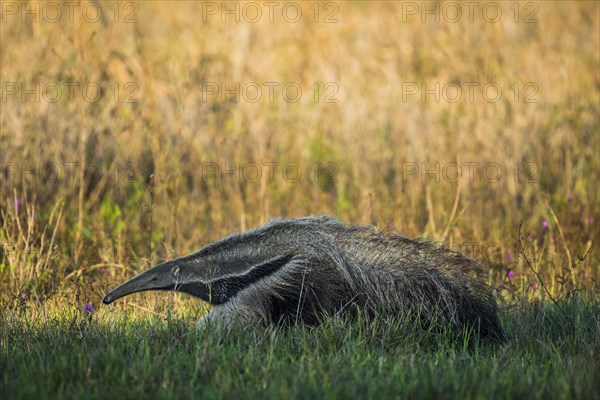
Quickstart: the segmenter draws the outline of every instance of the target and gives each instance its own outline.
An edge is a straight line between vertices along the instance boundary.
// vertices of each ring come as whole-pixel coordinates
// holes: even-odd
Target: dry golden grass
[[[153,2],[100,2],[105,20],[93,23],[81,17],[87,1],[75,8],[74,21],[38,22],[18,14],[26,4],[3,1],[0,50],[2,91],[0,134],[2,170],[0,273],[3,302],[16,302],[21,293],[44,298],[76,292],[84,302],[97,302],[104,289],[159,260],[188,252],[227,233],[248,229],[276,216],[291,217],[310,214],[333,214],[347,221],[394,227],[403,234],[446,241],[484,263],[496,285],[523,296],[544,297],[534,274],[513,247],[520,222],[528,253],[536,252],[534,263],[551,292],[558,294],[565,276],[569,285],[561,295],[576,287],[597,290],[600,278],[598,257],[599,189],[600,20],[598,2],[555,2],[519,3],[519,23],[508,3],[501,3],[503,14],[496,24],[486,21],[478,7],[471,23],[465,13],[459,22],[435,21],[403,13],[406,2],[339,2],[334,24],[322,22],[334,3],[319,3],[319,22],[314,22],[314,2],[302,2],[302,19],[295,24],[286,21],[277,7],[272,24],[265,13],[257,23],[221,21],[219,15],[205,14],[207,2]],[[238,99],[202,92],[215,83],[234,89],[236,82],[242,87],[253,82],[262,88],[262,98],[252,103],[254,85]],[[80,88],[68,95],[69,82],[104,88],[97,101],[85,101]],[[290,82],[303,89],[299,102],[283,99],[280,89]],[[209,175],[206,168],[233,169],[238,162],[239,180]],[[406,91],[422,84],[430,91],[440,84],[439,103],[433,96],[408,95]],[[492,82],[503,90],[497,102],[485,100],[480,89]],[[526,4],[537,4],[536,23],[524,23]],[[446,99],[458,85],[464,94],[457,103]],[[273,101],[269,102],[266,82],[278,82]],[[586,259],[568,273],[569,268],[593,245]],[[57,85],[64,90],[59,100],[51,103]],[[38,93],[22,96],[22,84]],[[473,101],[468,100],[468,86],[475,83]],[[439,165],[439,175],[421,174]],[[462,175],[456,180],[454,162],[461,166]],[[133,10],[137,22],[122,21]],[[303,171],[296,180],[291,162]],[[325,95],[334,93],[335,102],[325,102]],[[315,83],[320,89],[318,102],[314,97]],[[256,165],[260,166],[261,178],[255,179]],[[120,12],[115,23],[115,3]]]

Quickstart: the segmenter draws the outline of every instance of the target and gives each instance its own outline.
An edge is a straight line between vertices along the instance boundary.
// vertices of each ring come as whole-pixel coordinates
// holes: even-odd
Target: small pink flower
[[[17,208],[22,204],[22,200],[18,198],[16,199],[15,200],[15,207]]]
[[[93,305],[88,303],[88,304],[85,305],[85,311],[89,312],[87,313],[91,313],[95,310],[94,309]]]
[[[567,196],[568,201],[569,200],[572,200],[574,197],[573,193],[569,192]]]
[[[23,291],[20,295],[20,299],[23,301],[25,301],[27,297],[25,293]]]
[[[202,239],[201,236],[196,236],[195,238],[195,242],[197,243],[201,242]]]
[[[533,282],[530,286],[531,289],[535,291],[536,289],[537,291],[538,286],[534,283]]]
[[[512,261],[513,259],[513,255],[510,251],[506,256],[508,261]]]
[[[584,273],[584,277],[588,278],[589,276],[589,274],[586,270]]]
[[[594,218],[591,216],[590,216],[587,221],[589,225],[592,225],[594,221]]]
[[[544,219],[542,223],[542,227],[545,229],[547,229],[549,224],[548,225],[548,221]]]
[[[514,273],[512,270],[509,270],[507,274],[508,278],[511,279],[513,278],[515,274]]]

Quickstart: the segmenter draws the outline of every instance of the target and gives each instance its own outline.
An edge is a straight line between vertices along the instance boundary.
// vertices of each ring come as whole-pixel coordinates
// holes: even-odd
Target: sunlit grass
[[[599,29],[597,2],[538,2],[537,23],[515,22],[513,9],[505,8],[502,21],[421,22],[421,16],[403,18],[403,2],[341,2],[335,24],[314,23],[312,3],[305,3],[302,23],[262,20],[257,23],[221,23],[220,16],[198,23],[202,2],[140,2],[135,24],[109,18],[102,23],[88,23],[77,14],[73,22],[48,23],[9,17],[2,25],[1,82],[41,88],[50,83],[97,84],[106,90],[97,101],[86,101],[80,91],[54,102],[4,93],[0,133],[2,144],[2,220],[18,215],[25,219],[25,208],[36,206],[32,253],[41,248],[39,238],[55,206],[64,207],[56,234],[53,257],[47,266],[55,280],[79,270],[88,275],[104,266],[112,275],[115,265],[140,270],[159,260],[188,252],[229,233],[250,228],[277,216],[332,214],[351,222],[393,226],[406,236],[427,236],[470,251],[499,281],[511,270],[530,284],[536,280],[519,257],[509,261],[519,223],[548,263],[546,278],[553,282],[569,266],[565,242],[574,261],[598,240],[600,161],[598,67]],[[224,84],[229,89],[249,83],[299,84],[305,94],[299,102],[286,101],[280,94],[270,102],[266,91],[260,101],[252,102],[242,96],[207,95],[206,84]],[[466,94],[457,103],[422,95],[421,86],[430,90],[438,85],[461,84]],[[480,93],[470,102],[466,82],[497,84],[502,90],[501,101],[487,101]],[[597,263],[584,262],[575,275],[575,287],[594,286],[584,273],[599,282]],[[5,258],[5,275],[29,268],[29,264]],[[524,103],[527,82],[537,84],[536,103]],[[324,102],[326,82],[336,87],[335,103]],[[10,290],[26,287],[29,273],[19,273]],[[14,240],[3,236],[0,254],[9,253]],[[136,103],[125,102],[128,84],[134,85]],[[406,84],[418,86],[419,94],[407,96]],[[314,95],[316,82],[323,93],[316,101]],[[109,16],[113,3],[101,3]],[[260,166],[261,178],[256,179],[254,165]]]

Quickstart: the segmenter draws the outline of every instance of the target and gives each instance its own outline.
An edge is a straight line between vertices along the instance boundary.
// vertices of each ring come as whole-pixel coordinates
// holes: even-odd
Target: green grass
[[[211,332],[195,333],[193,316],[140,318],[135,312],[109,313],[104,308],[89,315],[76,311],[49,312],[43,317],[34,317],[32,310],[12,314],[2,313],[0,328],[0,360],[2,397],[11,399],[52,398],[347,398],[528,398],[588,399],[600,398],[600,301],[569,300],[561,302],[561,311],[555,305],[531,304],[510,309],[503,307],[502,320],[511,340],[504,346],[469,346],[446,335],[417,331],[401,321],[371,325],[330,321],[320,328],[281,328],[270,331],[253,330],[225,333]]]

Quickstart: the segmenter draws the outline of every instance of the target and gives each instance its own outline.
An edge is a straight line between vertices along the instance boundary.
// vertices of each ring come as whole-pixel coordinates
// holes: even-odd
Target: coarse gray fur
[[[280,323],[317,325],[326,317],[360,312],[369,318],[417,315],[417,320],[425,326],[442,325],[450,326],[458,333],[469,327],[484,341],[504,342],[505,336],[498,320],[496,302],[479,264],[459,253],[423,240],[411,240],[392,232],[380,232],[370,226],[350,226],[330,217],[321,216],[272,221],[254,230],[229,236],[211,244],[190,255],[160,264],[144,272],[110,292],[103,300],[107,304],[126,295],[145,290],[174,290],[188,293],[214,305],[214,309],[199,321],[201,326],[212,322],[225,327],[233,323],[270,325]]]

